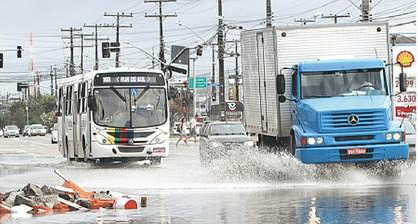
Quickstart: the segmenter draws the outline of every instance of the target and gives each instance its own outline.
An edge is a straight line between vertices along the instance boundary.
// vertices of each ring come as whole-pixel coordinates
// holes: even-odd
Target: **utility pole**
[[[216,88],[215,84],[216,74],[215,75],[216,70],[215,53],[215,49],[213,45],[212,48],[212,81],[211,79],[212,83],[212,101],[214,102],[216,99]]]
[[[99,65],[98,42],[100,40],[109,40],[109,38],[99,38],[98,35],[98,24],[92,25],[88,25],[84,24],[84,27],[91,27],[95,28],[94,37],[95,38],[87,38],[84,40],[94,40],[95,42],[95,63],[94,70],[98,70],[99,69]]]
[[[271,0],[266,0],[266,26],[269,27],[267,28],[272,27],[272,15]]]
[[[53,76],[52,65],[51,67],[50,65],[50,92],[52,97],[54,93]]]
[[[314,18],[307,19],[305,18],[301,18],[299,19],[295,19],[294,22],[303,23],[301,24],[305,25],[309,22],[316,22],[316,19]]]
[[[370,22],[371,20],[369,12],[370,14],[370,4],[371,0],[362,0],[362,2],[360,6],[361,7],[361,11],[362,15],[361,16],[361,20],[359,21],[364,22]]]
[[[70,32],[70,65],[70,76],[74,76],[75,75],[74,62],[74,49],[73,36],[73,32],[77,32],[82,30],[81,28],[77,29],[77,28],[70,27],[70,29],[65,29],[61,28],[61,31],[64,32]]]
[[[177,15],[175,14],[170,14],[172,15],[167,14],[163,14],[162,3],[167,2],[176,2],[176,0],[145,0],[144,3],[158,3],[159,5],[159,14],[151,15],[147,15],[146,13],[145,17],[157,17],[159,18],[159,22],[160,40],[160,47],[159,60],[162,62],[160,66],[162,70],[164,67],[164,63],[166,62],[164,52],[164,43],[163,24],[163,19],[169,17],[177,17]]]
[[[57,69],[58,68],[54,67],[54,71],[55,85],[55,94],[56,98],[58,95],[57,92],[58,94],[58,90],[57,75]]]
[[[93,36],[93,34],[85,34],[81,33],[73,36],[77,36],[81,38],[80,45],[81,46],[73,46],[75,47],[79,47],[81,48],[80,65],[80,70],[82,74],[84,69],[83,63],[84,53],[84,47],[94,47],[92,46],[84,46],[84,37],[87,36]]]
[[[349,13],[345,15],[343,15],[331,14],[327,16],[322,15],[321,18],[326,19],[334,19],[334,23],[337,24],[337,19],[340,18],[344,18],[351,17],[350,13]]]
[[[222,0],[218,0],[218,14],[219,18],[218,23],[218,50],[219,72],[219,96],[220,116],[220,120],[225,122],[226,118],[225,113],[226,109],[225,96],[225,89],[224,58],[224,46],[225,48],[224,39],[224,26],[223,21],[222,4]]]
[[[236,40],[235,43],[235,100],[238,101],[239,101],[239,70],[238,71],[239,64],[238,66],[239,61],[238,59],[240,55],[239,56],[238,49],[238,40]]]
[[[117,26],[113,25],[107,27],[115,27],[116,29],[116,42],[119,47],[119,50],[116,51],[116,58],[115,67],[120,67],[120,63],[119,59],[120,53],[120,49],[119,32],[120,28],[132,28],[132,24],[128,25],[129,26],[124,25],[120,25],[120,18],[123,17],[133,17],[133,14],[131,13],[126,14],[122,12],[123,13],[107,13],[105,12],[104,16],[109,16],[116,17],[116,25]]]

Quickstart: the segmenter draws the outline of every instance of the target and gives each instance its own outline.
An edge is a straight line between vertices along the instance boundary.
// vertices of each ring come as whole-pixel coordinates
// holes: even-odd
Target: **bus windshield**
[[[115,88],[112,87],[108,88],[95,89],[94,93],[96,101],[96,109],[94,112],[94,120],[96,124],[109,127],[124,128],[135,128],[156,126],[165,123],[167,118],[167,109],[165,92],[164,88],[141,87],[125,88]]]
[[[362,69],[360,70],[337,71],[325,72],[311,72],[302,74],[302,99],[318,98],[341,96],[341,97],[348,96],[383,95],[387,95],[384,79],[384,69]]]

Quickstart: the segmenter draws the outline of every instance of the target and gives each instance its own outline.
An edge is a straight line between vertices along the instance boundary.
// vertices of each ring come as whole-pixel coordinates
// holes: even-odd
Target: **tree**
[[[29,120],[29,124],[41,124],[49,127],[50,129],[53,125],[55,120],[54,113],[56,105],[54,96],[44,95],[40,95],[36,98],[32,96],[28,98],[28,102]],[[26,106],[24,101],[20,101],[12,103],[9,109],[9,112],[3,115],[1,119],[3,123],[2,125],[17,125],[22,131],[26,122],[26,112],[25,108]]]

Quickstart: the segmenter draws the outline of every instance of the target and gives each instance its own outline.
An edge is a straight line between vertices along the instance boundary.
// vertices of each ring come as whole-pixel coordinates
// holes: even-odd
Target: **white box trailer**
[[[290,102],[278,103],[276,92],[276,76],[282,68],[289,68],[302,61],[332,59],[363,58],[378,58],[390,63],[390,55],[388,24],[380,22],[341,24],[335,24],[304,26],[290,26],[267,28],[244,31],[241,34],[241,52],[243,80],[243,89],[245,125],[248,132],[259,136],[282,137],[289,137],[292,123]],[[289,100],[291,89],[291,75],[286,75],[286,90],[285,95]]]

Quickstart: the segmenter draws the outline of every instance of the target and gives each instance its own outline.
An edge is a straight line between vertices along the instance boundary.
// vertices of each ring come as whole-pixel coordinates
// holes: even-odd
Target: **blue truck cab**
[[[291,96],[288,100],[283,95],[278,98],[280,102],[287,100],[292,101],[291,106],[292,125],[290,132],[290,143],[292,152],[302,163],[331,163],[342,162],[357,163],[381,160],[408,160],[409,152],[408,146],[405,142],[405,135],[400,121],[393,120],[390,79],[388,73],[385,72],[385,61],[377,59],[351,59],[347,60],[308,61],[299,63],[291,69]],[[284,93],[284,77],[277,76],[278,94]]]

